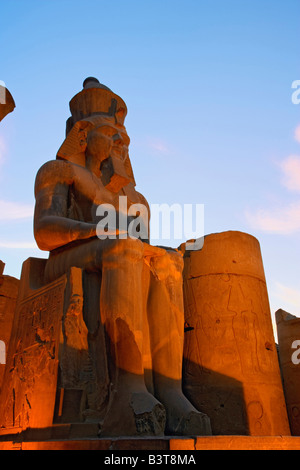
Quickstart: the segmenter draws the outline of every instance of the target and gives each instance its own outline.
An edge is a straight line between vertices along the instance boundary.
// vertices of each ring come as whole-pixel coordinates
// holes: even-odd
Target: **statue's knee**
[[[183,270],[184,266],[184,262],[182,254],[179,252],[173,251],[175,252],[170,251],[166,254],[169,258],[170,263],[173,265],[173,269],[180,273],[181,274]]]
[[[167,279],[172,278],[176,280],[182,280],[182,273],[184,264],[183,262],[183,258],[181,254],[177,252],[172,252],[168,251],[164,256],[160,257],[153,258],[151,263],[154,270],[158,279],[162,281]]]
[[[143,255],[144,249],[143,244],[140,240],[136,239],[126,238],[128,239],[121,239],[111,240],[111,243],[108,245],[103,254],[103,261],[110,259],[112,257],[117,259],[119,263],[126,261],[126,260],[131,262],[138,261],[143,259]]]

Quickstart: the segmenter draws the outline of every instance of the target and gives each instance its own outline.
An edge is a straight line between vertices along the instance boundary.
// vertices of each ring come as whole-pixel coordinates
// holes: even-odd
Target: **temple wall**
[[[280,363],[287,407],[291,430],[292,435],[296,436],[300,436],[300,318],[290,314],[281,309],[276,312],[276,318],[278,337],[278,344]]]
[[[0,391],[1,389],[7,358],[7,354],[12,328],[19,286],[19,280],[11,276],[3,275],[4,263],[0,261]]]

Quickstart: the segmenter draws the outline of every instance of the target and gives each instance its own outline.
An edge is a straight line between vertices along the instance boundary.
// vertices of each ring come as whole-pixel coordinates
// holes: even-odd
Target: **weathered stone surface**
[[[197,437],[195,446],[196,450],[300,450],[300,439],[289,436],[215,436],[213,437]]]
[[[62,332],[60,350],[58,392],[54,422],[59,423],[93,422],[98,423],[102,420],[106,409],[110,384],[108,374],[105,352],[105,346],[102,326],[98,324],[96,330],[89,328],[85,321],[85,311],[98,311],[99,305],[95,304],[95,290],[99,284],[94,284],[94,275],[89,276],[80,269],[73,266],[67,276],[68,280],[65,295],[65,309],[62,321]],[[98,425],[95,437],[100,430]]]
[[[280,363],[282,373],[285,396],[292,435],[299,436],[300,434],[300,318],[296,317],[281,309],[276,312],[276,318],[278,338],[278,344]]]
[[[186,327],[184,357],[184,391],[197,408],[210,416],[213,434],[267,435],[289,435],[290,433],[273,332],[264,272],[259,244],[255,238],[241,232],[226,232],[206,236],[202,251],[186,252],[184,274],[185,312]]]
[[[65,278],[59,279],[48,286],[35,289],[30,284],[34,277],[30,277],[30,270],[35,271],[30,258],[24,265],[21,277],[20,294],[17,303],[8,354],[0,400],[0,429],[6,429],[8,433],[12,429],[41,428],[52,425],[55,400],[58,368],[58,357],[62,314],[63,310],[65,283]]]
[[[196,462],[203,458],[201,453],[197,452],[203,450],[300,450],[300,437],[287,436],[205,436],[194,438],[146,438],[126,439],[122,438],[108,439],[53,439],[48,441],[42,440],[20,441],[16,436],[14,440],[0,441],[0,450],[83,450],[92,450],[116,452],[115,457],[121,457],[125,454],[119,453],[117,451],[154,451],[151,455],[155,455],[155,451],[162,451],[157,457],[157,464],[167,463],[164,458],[164,453],[175,456],[182,451],[194,451],[186,453],[187,462],[192,455]],[[181,460],[186,455],[181,453]],[[150,463],[154,464],[153,458]],[[128,452],[124,455],[128,456]],[[191,464],[195,463],[191,460]]]
[[[15,311],[16,303],[19,287],[19,280],[13,277],[1,274],[0,275],[0,392],[1,390],[7,359],[7,355]],[[4,263],[0,261],[0,272],[3,273]]]
[[[11,113],[14,109],[15,107],[15,103],[13,98],[11,94],[8,89],[7,89],[1,85],[0,86],[0,121],[2,121],[7,114]]]

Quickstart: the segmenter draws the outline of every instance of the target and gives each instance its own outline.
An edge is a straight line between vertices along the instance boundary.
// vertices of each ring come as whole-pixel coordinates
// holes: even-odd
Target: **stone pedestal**
[[[0,260],[0,392],[2,386],[3,378],[6,365],[7,354],[11,333],[15,310],[19,286],[19,280],[11,276],[3,275],[4,263]]]
[[[290,436],[213,436],[142,438],[71,439],[54,438],[50,440],[20,440],[18,436],[10,436],[10,439],[1,441],[0,436],[0,451],[11,450],[23,451],[36,450],[42,451],[59,450],[85,450],[102,451],[101,457],[103,464],[105,458],[114,456],[116,460],[123,457],[127,459],[129,455],[139,457],[139,462],[143,462],[151,464],[177,463],[180,464],[186,463],[195,464],[199,464],[203,463],[203,454],[196,452],[203,450],[300,450],[300,437]],[[116,464],[122,464],[118,460]]]
[[[278,337],[278,342],[280,363],[282,374],[285,395],[292,436],[300,436],[300,318],[290,314],[281,309],[276,312],[276,318]]]
[[[89,333],[83,319],[83,289],[82,270],[74,267],[53,282],[44,284],[45,259],[30,258],[23,263],[18,299],[14,316],[2,388],[0,396],[0,434],[22,433],[30,429],[40,435],[41,430],[50,429],[56,424],[63,426],[56,429],[66,430],[65,423],[74,423],[72,428],[75,433],[79,432],[80,438],[84,435],[95,437],[98,433],[97,417],[92,414],[96,412],[92,407],[95,403],[100,406],[105,394],[103,390],[107,385],[102,374],[103,366],[95,362],[100,356],[93,355],[93,341],[100,342],[96,333],[88,341]],[[86,418],[93,425],[80,426]]]
[[[262,436],[289,435],[290,431],[272,326],[266,283],[259,243],[255,238],[247,234],[238,232],[226,232],[206,236],[202,250],[185,252],[184,283],[185,311],[184,390],[187,396],[199,410],[207,414],[211,420],[213,435],[243,435]]]

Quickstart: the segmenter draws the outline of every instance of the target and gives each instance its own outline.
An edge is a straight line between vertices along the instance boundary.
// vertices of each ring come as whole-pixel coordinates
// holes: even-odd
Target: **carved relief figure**
[[[102,327],[106,354],[102,347],[95,346],[93,350],[102,377],[108,376],[106,408],[101,426],[101,435],[113,435],[210,434],[210,423],[208,417],[196,410],[182,393],[182,366],[184,323],[182,281],[183,258],[176,250],[151,246],[147,240],[128,237],[119,229],[115,238],[98,239],[97,234],[97,206],[110,203],[119,213],[119,196],[127,197],[128,208],[137,203],[147,206],[147,201],[135,188],[135,182],[128,153],[129,139],[124,124],[127,109],[123,100],[95,79],[91,78],[84,81],[84,89],[70,101],[71,117],[67,123],[67,136],[55,159],[47,163],[38,171],[35,187],[36,206],[34,223],[35,237],[39,248],[50,252],[45,271],[45,282],[50,282],[62,275],[71,267],[81,268],[87,281],[84,296],[84,318],[90,337],[99,338]]]

